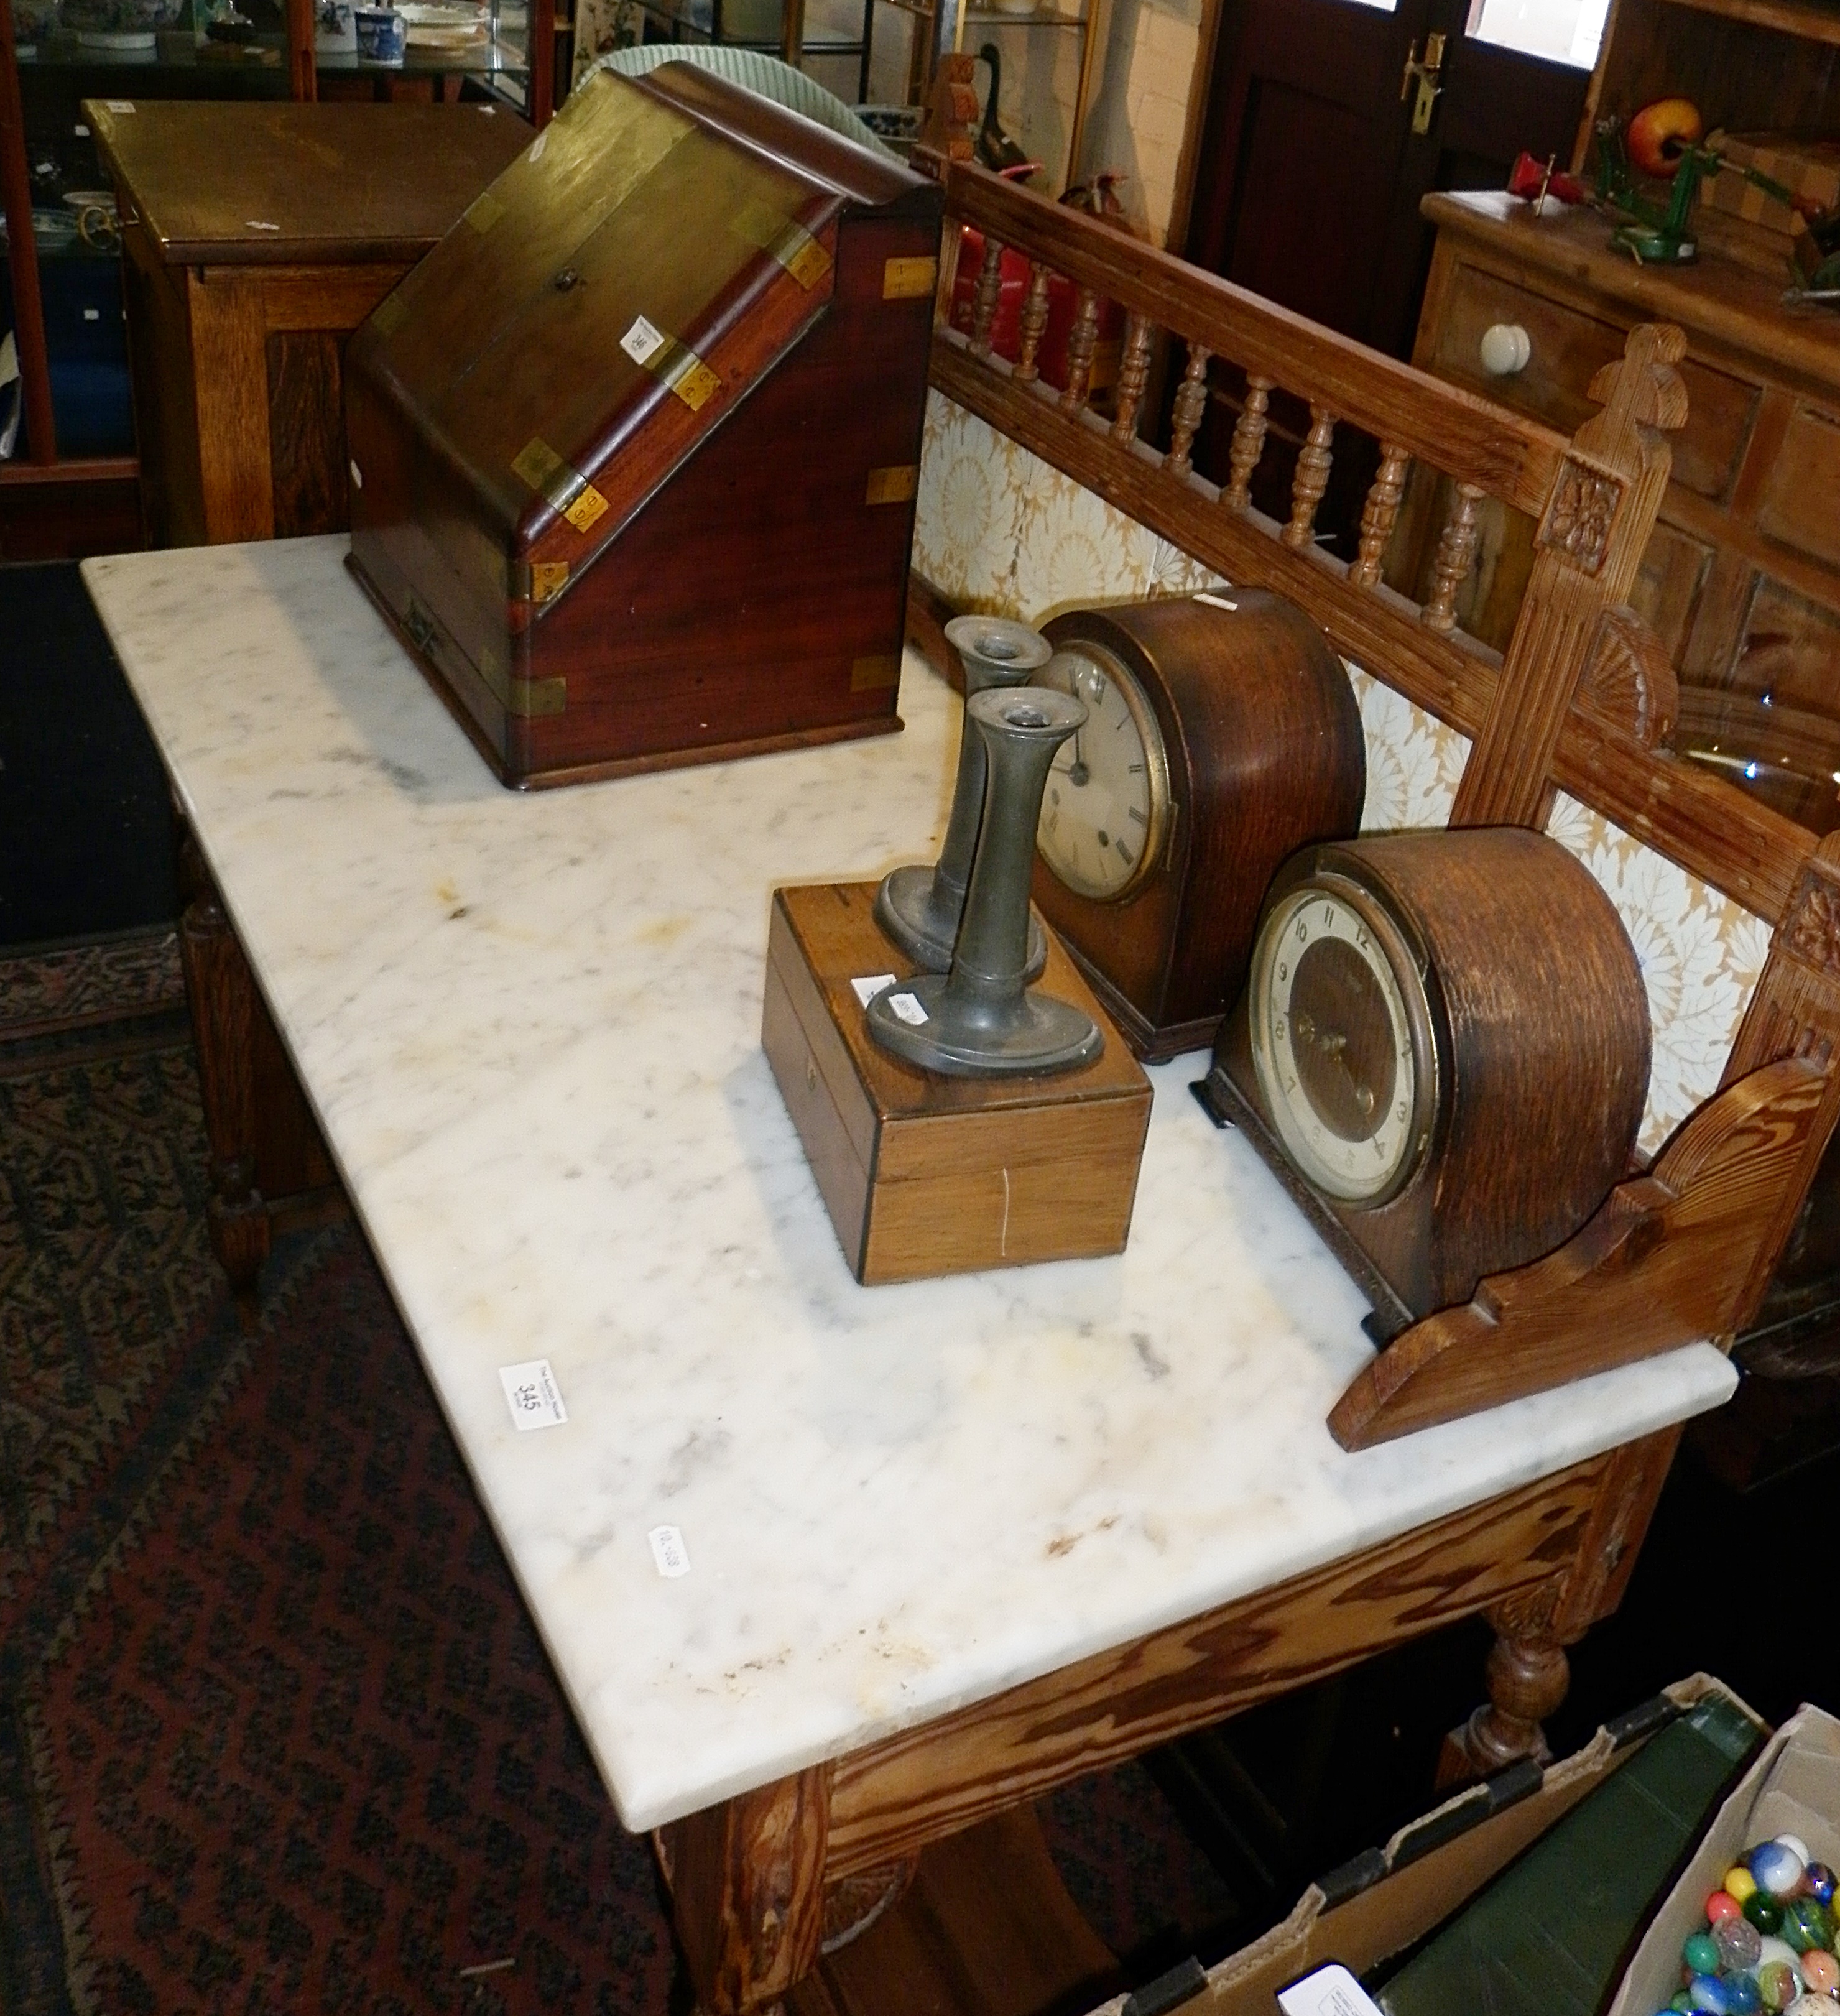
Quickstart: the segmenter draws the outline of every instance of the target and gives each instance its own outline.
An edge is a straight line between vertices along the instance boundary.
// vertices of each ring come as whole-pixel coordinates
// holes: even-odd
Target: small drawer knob
[[[1531,356],[1531,341],[1526,329],[1517,324],[1497,322],[1486,329],[1480,340],[1479,356],[1483,370],[1491,376],[1506,376],[1518,374],[1525,367]]]

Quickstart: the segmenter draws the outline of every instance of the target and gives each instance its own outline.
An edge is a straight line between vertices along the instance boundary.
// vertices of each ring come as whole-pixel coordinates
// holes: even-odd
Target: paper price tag
[[[898,1018],[910,1026],[922,1026],[931,1018],[916,997],[911,993],[903,992],[889,995],[890,1008]]]
[[[1284,2016],[1381,2016],[1381,2012],[1345,1966],[1333,1962],[1277,1993],[1276,2000]]]
[[[136,105],[131,101],[108,100],[105,102],[106,109],[111,113],[117,114],[134,114],[136,110]]]
[[[895,984],[896,977],[890,974],[853,977],[850,984],[862,1006],[866,1009],[877,995]]]
[[[548,1359],[540,1359],[499,1368],[499,1376],[515,1427],[521,1432],[565,1424],[569,1417]]]
[[[658,1574],[661,1578],[675,1579],[690,1572],[690,1561],[679,1529],[670,1525],[661,1525],[650,1531],[648,1539]]]
[[[666,338],[646,317],[639,315],[621,340],[620,346],[638,365],[645,365],[665,344]]]

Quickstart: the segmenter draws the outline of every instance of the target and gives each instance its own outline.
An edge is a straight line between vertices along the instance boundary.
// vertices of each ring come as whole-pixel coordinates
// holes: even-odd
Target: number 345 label
[[[521,1432],[567,1424],[569,1416],[548,1359],[540,1359],[499,1368],[499,1376],[515,1427]]]

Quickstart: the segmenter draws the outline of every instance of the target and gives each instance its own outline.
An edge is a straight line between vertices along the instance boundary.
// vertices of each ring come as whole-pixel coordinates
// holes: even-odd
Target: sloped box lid
[[[409,417],[436,460],[470,500],[423,497],[417,517],[461,578],[480,578],[479,536],[510,558],[537,557],[555,532],[576,576],[826,311],[834,287],[838,217],[856,206],[894,216],[934,215],[941,201],[937,186],[823,127],[687,63],[668,63],[636,80],[596,72],[354,337],[347,369]]]

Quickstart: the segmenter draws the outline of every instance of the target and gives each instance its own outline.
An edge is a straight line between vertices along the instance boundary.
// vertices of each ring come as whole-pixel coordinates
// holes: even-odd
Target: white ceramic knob
[[[1494,377],[1515,375],[1525,368],[1531,356],[1531,341],[1526,329],[1517,324],[1496,323],[1486,329],[1480,340],[1479,358],[1484,372]]]

